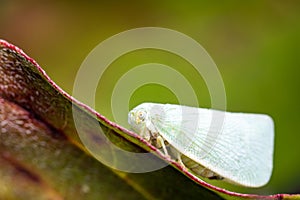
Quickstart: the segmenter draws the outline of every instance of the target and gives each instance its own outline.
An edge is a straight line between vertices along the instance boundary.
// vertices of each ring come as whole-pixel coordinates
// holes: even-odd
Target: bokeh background
[[[155,26],[173,29],[188,35],[198,41],[209,53],[217,65],[223,78],[227,97],[227,110],[260,113],[267,113],[273,117],[276,129],[274,169],[270,184],[260,189],[256,190],[233,188],[240,191],[270,194],[277,193],[300,193],[300,133],[299,129],[300,115],[300,96],[299,92],[300,82],[300,1],[294,0],[281,1],[277,0],[259,1],[208,1],[204,2],[194,1],[126,1],[99,1],[91,3],[84,1],[20,1],[0,0],[0,37],[20,47],[40,64],[54,81],[67,92],[71,94],[76,73],[82,62],[91,50],[102,41],[120,32],[137,27]],[[145,50],[145,51],[129,53],[114,62],[100,82],[97,94],[97,110],[109,118],[113,120],[110,101],[113,86],[121,75],[120,68],[125,72],[139,64],[156,61],[178,69],[190,79],[199,99],[199,104],[203,107],[210,107],[210,99],[205,83],[200,77],[195,77],[190,72],[190,66],[182,60],[164,52]],[[129,109],[144,101],[148,101],[177,103],[176,95],[166,88],[156,85],[145,85],[134,92],[130,100]]]

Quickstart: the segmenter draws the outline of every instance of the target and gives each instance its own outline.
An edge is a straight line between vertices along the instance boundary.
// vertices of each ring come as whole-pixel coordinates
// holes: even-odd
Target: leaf
[[[51,80],[37,63],[18,48],[0,39],[0,199],[125,199],[220,199],[224,198],[247,199],[300,199],[300,195],[292,195],[280,194],[269,196],[263,196],[231,192],[208,184],[184,169],[175,161],[162,155],[158,150],[134,133],[108,120],[103,116],[78,101],[63,91]],[[136,152],[152,151],[161,159],[173,165],[154,172],[140,174],[126,173],[111,169],[93,158],[81,142],[77,133],[72,114],[72,104],[84,123],[84,128],[87,137],[93,137],[96,144],[100,146],[103,141],[91,130],[91,124],[97,123],[104,130],[107,137],[120,147],[126,150]],[[113,152],[107,152],[114,156]]]

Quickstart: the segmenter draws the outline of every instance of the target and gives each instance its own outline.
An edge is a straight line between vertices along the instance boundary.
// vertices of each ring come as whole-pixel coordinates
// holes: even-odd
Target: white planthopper
[[[234,113],[216,110],[168,104],[144,103],[131,110],[128,115],[128,121],[132,128],[145,139],[158,148],[162,148],[164,152],[167,156],[175,155],[179,162],[196,174],[206,178],[223,180],[247,187],[260,187],[266,184],[271,177],[273,165],[274,133],[274,124],[272,118],[267,115],[262,114]]]

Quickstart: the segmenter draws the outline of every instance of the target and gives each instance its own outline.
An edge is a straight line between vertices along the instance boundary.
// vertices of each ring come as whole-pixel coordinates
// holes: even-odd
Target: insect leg
[[[180,164],[181,165],[185,167],[185,166],[181,158],[181,153],[179,152],[177,152],[177,160]]]
[[[178,150],[173,147],[171,147],[171,152],[172,152],[175,157],[176,155],[177,161],[183,168],[186,168],[186,166],[183,162],[181,157],[182,155]]]
[[[169,157],[171,156],[169,155],[165,145],[164,143],[164,139],[160,136],[157,136],[156,140],[157,140],[158,145],[162,147],[165,155]]]
[[[141,131],[140,134],[142,137],[148,141],[150,141],[151,136],[149,131],[146,126],[144,126]]]

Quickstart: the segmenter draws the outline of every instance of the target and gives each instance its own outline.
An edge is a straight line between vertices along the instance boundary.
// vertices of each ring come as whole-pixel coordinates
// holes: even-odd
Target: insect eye
[[[138,118],[142,121],[146,120],[145,119],[145,113],[141,111],[141,112],[138,113]]]

